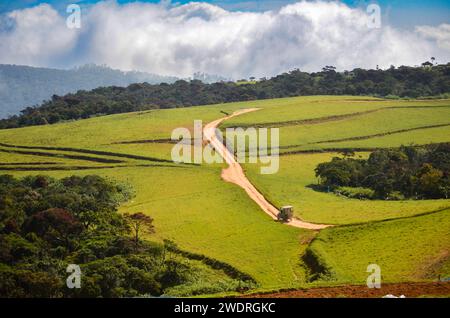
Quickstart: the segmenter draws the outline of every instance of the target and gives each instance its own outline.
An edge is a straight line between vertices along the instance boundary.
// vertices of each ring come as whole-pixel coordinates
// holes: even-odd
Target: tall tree
[[[127,213],[124,215],[129,225],[134,233],[135,248],[137,249],[139,244],[140,236],[141,232],[152,233],[154,232],[153,220],[154,219],[149,216],[148,216],[141,212],[131,214]]]

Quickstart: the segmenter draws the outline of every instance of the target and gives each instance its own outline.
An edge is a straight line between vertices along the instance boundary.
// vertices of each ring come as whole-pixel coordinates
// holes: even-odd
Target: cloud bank
[[[87,12],[82,12],[82,29],[69,29],[66,25],[66,16],[60,14],[49,5],[44,4],[31,8],[11,12],[0,19],[0,63],[33,65],[38,66],[72,66],[87,63],[107,64],[112,67],[127,70],[138,70],[166,75],[189,76],[198,71],[235,78],[254,76],[270,76],[296,68],[308,71],[320,70],[324,65],[333,65],[340,69],[387,67],[391,65],[417,65],[433,56],[440,62],[450,62],[450,24],[435,26],[418,26],[413,30],[400,30],[384,24],[378,29],[367,27],[368,15],[363,9],[351,8],[339,2],[305,1],[286,6],[276,11],[258,12],[231,12],[206,3],[192,3],[180,6],[140,3],[120,5],[112,0],[92,5]]]

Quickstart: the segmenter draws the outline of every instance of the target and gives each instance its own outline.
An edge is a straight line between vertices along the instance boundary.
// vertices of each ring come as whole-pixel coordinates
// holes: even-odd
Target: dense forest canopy
[[[176,286],[200,279],[196,269],[185,259],[176,256],[177,248],[172,242],[167,241],[163,244],[155,243],[142,239],[143,230],[153,231],[152,218],[143,213],[123,214],[116,213],[119,204],[130,199],[133,195],[133,190],[127,185],[115,183],[94,175],[90,175],[83,177],[73,176],[58,180],[45,176],[30,176],[18,179],[8,175],[0,175],[0,297],[128,297],[148,295],[157,296]],[[69,289],[66,285],[68,264],[77,264],[81,267],[82,277],[80,288]],[[211,292],[218,292],[231,286],[209,286]],[[225,268],[236,277],[242,277],[232,268]],[[208,260],[217,267],[225,267],[222,264]],[[237,286],[241,289],[246,283]],[[241,283],[238,279],[235,284]]]
[[[367,160],[351,158],[352,154],[346,153],[344,158],[335,157],[329,162],[319,164],[316,169],[316,176],[320,178],[321,185],[328,190],[332,190],[338,193],[357,198],[376,199],[387,199],[394,200],[407,198],[412,199],[438,199],[443,198],[448,199],[450,195],[450,142],[425,146],[404,146],[397,149],[382,149],[374,151]]]
[[[433,65],[429,61],[418,67],[392,67],[386,70],[377,69],[373,70],[354,69],[353,71],[337,72],[333,66],[326,66],[321,72],[309,73],[296,70],[273,77],[246,84],[230,82],[221,82],[210,84],[206,84],[198,80],[187,81],[179,80],[172,84],[163,83],[158,85],[153,85],[146,83],[132,84],[127,87],[114,86],[97,88],[90,91],[81,91],[63,96],[54,95],[51,100],[44,102],[40,107],[30,107],[23,110],[20,116],[16,116],[0,121],[0,129],[21,127],[25,126],[51,124],[61,121],[87,118],[94,116],[163,108],[171,108],[275,98],[310,95],[368,95],[384,97],[405,97],[414,98],[421,97],[440,96],[450,93],[450,63],[445,65]]]

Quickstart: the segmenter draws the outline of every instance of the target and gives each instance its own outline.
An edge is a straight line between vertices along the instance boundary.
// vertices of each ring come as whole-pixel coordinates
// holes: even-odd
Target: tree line
[[[307,73],[297,69],[268,79],[263,78],[259,80],[245,84],[232,82],[219,82],[211,84],[206,84],[198,80],[187,81],[181,80],[171,84],[164,83],[156,85],[145,83],[138,83],[123,87],[114,86],[97,88],[90,91],[81,90],[76,93],[60,96],[54,95],[51,99],[38,106],[26,108],[18,115],[0,121],[0,129],[14,128],[26,126],[52,124],[62,121],[82,119],[103,115],[146,110],[183,107],[243,101],[310,95],[367,95],[392,98],[413,98],[437,96],[447,96],[450,91],[450,64],[434,65],[428,61],[417,67],[402,66],[397,68],[393,66],[387,70],[376,69],[366,70],[358,68],[351,71],[339,72],[332,66],[326,66],[319,72]]]
[[[372,152],[368,159],[353,159],[353,153],[349,152],[344,153],[344,158],[334,157],[331,162],[321,163],[315,168],[316,176],[320,179],[321,190],[328,190],[356,198],[393,200],[412,199],[448,199],[450,195],[450,143],[444,143],[424,146],[403,146],[397,149],[382,149]]]

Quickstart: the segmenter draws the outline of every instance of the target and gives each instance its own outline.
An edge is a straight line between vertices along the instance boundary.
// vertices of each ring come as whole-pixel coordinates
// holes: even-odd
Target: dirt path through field
[[[324,287],[305,289],[293,290],[280,292],[260,294],[243,295],[242,298],[334,298],[338,297],[357,298],[379,298],[390,294],[398,297],[403,295],[407,298],[414,298],[423,296],[436,297],[450,297],[450,282],[420,282],[418,283],[404,283],[382,284],[380,289],[370,289],[363,285],[356,286],[352,285],[329,287]]]
[[[247,178],[240,164],[236,160],[234,156],[216,136],[216,128],[224,121],[233,117],[254,111],[259,110],[258,108],[250,108],[237,111],[230,115],[207,124],[203,130],[204,137],[210,144],[222,157],[229,166],[229,167],[222,171],[222,178],[226,181],[237,185],[244,189],[251,199],[257,203],[265,213],[269,215],[273,219],[277,221],[278,209],[268,202],[265,198],[251,183]],[[319,230],[330,226],[331,225],[309,223],[295,218],[285,224],[296,227],[301,228],[315,230]]]

